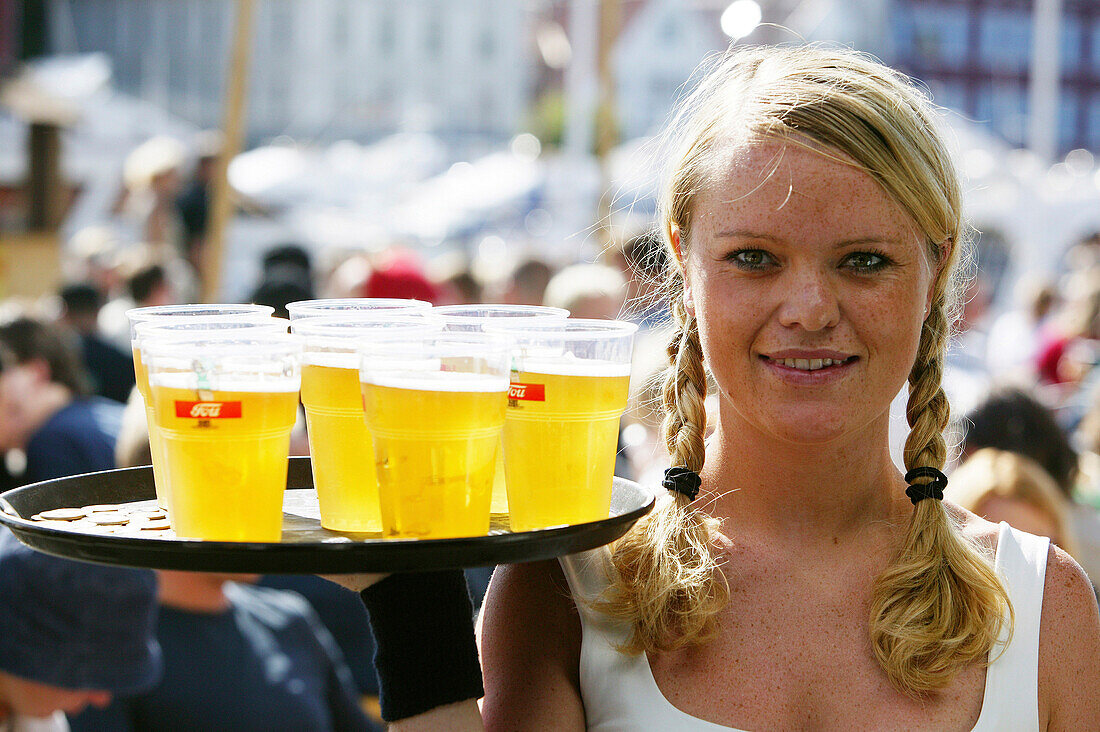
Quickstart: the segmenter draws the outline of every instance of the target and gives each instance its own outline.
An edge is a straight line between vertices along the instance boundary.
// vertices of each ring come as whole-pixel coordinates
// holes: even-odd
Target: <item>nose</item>
[[[816,271],[792,272],[792,276],[784,285],[783,299],[779,312],[779,322],[786,327],[800,327],[805,330],[813,332],[837,326],[840,319],[840,308],[837,296],[827,274]]]

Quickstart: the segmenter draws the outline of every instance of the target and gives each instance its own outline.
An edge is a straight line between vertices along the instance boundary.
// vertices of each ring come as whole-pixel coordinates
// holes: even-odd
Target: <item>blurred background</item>
[[[957,418],[975,412],[998,388],[1015,387],[1048,409],[1081,454],[1095,452],[1079,430],[1091,408],[1100,352],[1100,125],[1100,3],[1082,0],[0,0],[0,321],[24,314],[57,324],[78,339],[98,395],[125,402],[130,383],[118,357],[129,358],[127,308],[189,301],[260,302],[277,307],[308,297],[404,296],[444,303],[504,302],[555,305],[589,317],[626,317],[643,324],[633,376],[634,407],[624,426],[619,474],[643,477],[664,459],[655,445],[654,375],[663,364],[660,239],[651,234],[661,165],[659,133],[701,62],[733,45],[835,43],[860,49],[911,75],[944,111],[940,123],[963,175],[967,213],[976,230],[976,267],[944,380]],[[904,394],[895,405],[897,454],[905,435]],[[1092,497],[1100,478],[1077,479]],[[957,419],[959,449],[969,422]]]
[[[660,164],[657,136],[700,61],[735,44],[840,43],[864,51],[913,76],[943,110],[941,125],[963,176],[967,214],[976,230],[976,266],[944,375],[954,417],[951,498],[977,513],[1056,540],[1100,581],[1100,236],[1100,5],[1088,0],[0,0],[0,346],[14,351],[33,331],[27,316],[79,356],[99,414],[109,414],[104,464],[73,466],[69,473],[147,462],[147,436],[126,430],[121,404],[129,399],[130,424],[145,425],[134,395],[127,308],[181,302],[259,302],[284,311],[287,302],[314,297],[414,297],[438,304],[497,302],[556,305],[583,317],[628,318],[642,325],[635,348],[631,404],[621,428],[616,474],[656,486],[668,461],[659,439],[656,377],[664,363],[666,308],[658,296],[664,249],[652,231]],[[11,425],[8,401],[41,402],[37,388],[58,390],[58,371],[44,350],[26,347],[27,369],[0,375],[0,489],[29,482],[43,463]],[[325,619],[356,672],[370,668],[365,616],[349,621],[350,610]],[[890,432],[899,465],[906,430],[904,392],[894,403]],[[489,569],[469,573],[476,600],[484,591]],[[369,699],[375,688],[368,672],[355,685]],[[297,431],[292,450],[309,452],[304,430]],[[326,588],[293,586],[312,598]],[[61,385],[70,398],[86,391]]]
[[[335,269],[347,256],[404,247],[439,269],[469,270],[479,284],[494,285],[529,254],[560,265],[595,259],[612,244],[650,225],[657,166],[648,144],[697,64],[730,44],[840,42],[868,52],[917,78],[949,113],[945,120],[967,179],[969,214],[982,232],[990,305],[1004,307],[1021,272],[1058,275],[1066,250],[1100,225],[1094,150],[1100,147],[1100,8],[1086,0],[581,0],[0,0],[0,74],[6,80],[0,110],[0,223],[3,294],[34,295],[56,289],[64,255],[118,257],[144,243],[188,257],[195,275],[183,294],[230,301],[245,298],[261,277],[259,252],[291,242],[315,256],[322,271]],[[229,211],[209,216],[219,154],[229,153]],[[212,238],[219,261],[203,263],[202,249]],[[217,282],[200,282],[209,268]]]

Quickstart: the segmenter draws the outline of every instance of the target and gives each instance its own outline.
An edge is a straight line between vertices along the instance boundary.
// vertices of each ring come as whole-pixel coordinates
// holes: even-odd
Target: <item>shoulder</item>
[[[511,634],[514,630],[525,629],[526,621],[537,618],[540,625],[554,624],[558,638],[575,638],[578,645],[581,627],[576,607],[560,564],[555,559],[541,562],[499,566],[494,573],[486,596],[481,619],[482,623],[483,645],[492,641],[494,636]]]
[[[991,522],[963,508],[952,502],[945,500],[943,504],[950,518],[963,536],[992,555],[996,551],[1000,530],[999,524]]]
[[[1095,590],[1080,566],[1066,552],[1052,545],[1048,558],[1041,615],[1039,657],[1039,690],[1041,714],[1045,711],[1049,729],[1100,729],[1100,621]]]
[[[494,574],[483,607],[479,637],[486,692],[483,710],[488,728],[537,729],[549,726],[560,729],[584,729],[584,713],[580,698],[579,670],[581,639],[581,624],[563,572],[558,562],[551,560],[537,563],[500,566]]]

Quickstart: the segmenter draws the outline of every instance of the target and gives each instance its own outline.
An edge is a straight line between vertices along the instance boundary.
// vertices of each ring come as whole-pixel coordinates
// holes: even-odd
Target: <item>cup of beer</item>
[[[166,471],[171,488],[169,509],[177,536],[216,541],[275,542],[281,539],[283,495],[286,483],[290,435],[296,416],[300,383],[301,343],[294,335],[246,330],[234,336],[203,335],[190,340],[150,339],[142,342],[157,423],[163,437]]]
[[[354,315],[362,311],[372,312],[387,311],[424,311],[432,309],[431,303],[414,299],[398,298],[339,298],[335,299],[321,299],[298,301],[287,304],[287,310],[291,321],[321,316]]]
[[[382,526],[373,442],[364,417],[358,350],[359,341],[422,337],[440,330],[440,326],[416,315],[414,310],[383,310],[376,313],[369,311],[351,311],[354,315],[301,318],[292,322],[292,331],[301,337],[304,349],[301,382],[301,395],[307,420],[313,476],[318,499],[322,526],[334,531],[382,533]],[[411,313],[390,315],[384,313]]]
[[[136,384],[145,406],[150,444],[150,449],[158,507],[170,511],[166,474],[164,470],[163,445],[153,412],[153,401],[150,394],[148,374],[143,362],[137,335],[138,324],[149,322],[165,322],[202,318],[210,322],[221,320],[269,320],[275,309],[269,306],[245,304],[197,304],[187,305],[153,306],[132,309],[126,312],[130,325],[132,356],[135,370]]]
[[[247,329],[256,329],[263,332],[286,333],[289,326],[289,320],[258,315],[227,319],[223,316],[197,316],[185,318],[170,318],[140,322],[134,326],[133,350],[135,361],[135,369],[139,369],[136,360],[142,358],[142,342],[151,339],[186,340],[206,334],[232,335]],[[145,403],[149,436],[150,451],[158,506],[166,510],[171,522],[170,505],[171,488],[164,465],[163,441],[156,423],[153,404],[151,399]],[[148,377],[145,367],[141,366],[141,372],[145,374],[146,388],[148,388]]]
[[[511,528],[514,532],[607,519],[609,515],[620,419],[626,409],[633,338],[638,326],[624,321],[572,319],[557,323],[520,325],[506,324],[490,326],[493,332],[504,332],[513,338],[512,365],[503,442]]]
[[[561,321],[569,317],[569,310],[545,306],[498,304],[474,304],[441,306],[432,309],[432,315],[441,318],[447,331],[481,332],[486,325],[497,323],[517,324]],[[497,518],[505,517],[509,514],[507,495],[505,470],[503,464],[503,449],[498,454],[498,462],[495,474],[491,504],[491,515]]]
[[[360,342],[360,377],[366,423],[372,437],[384,534],[388,536],[427,539],[486,535],[489,529],[491,492],[501,438],[508,385],[508,341],[503,336],[486,333],[435,333],[424,337]]]

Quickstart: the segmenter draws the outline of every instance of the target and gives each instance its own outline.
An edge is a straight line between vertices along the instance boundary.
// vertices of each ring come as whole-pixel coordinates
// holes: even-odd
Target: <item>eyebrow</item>
[[[715,236],[719,238],[735,238],[764,240],[779,243],[785,243],[785,239],[769,234],[738,229],[718,232]],[[842,240],[833,244],[834,248],[841,248],[847,246],[871,244],[899,244],[895,239],[871,236]]]

